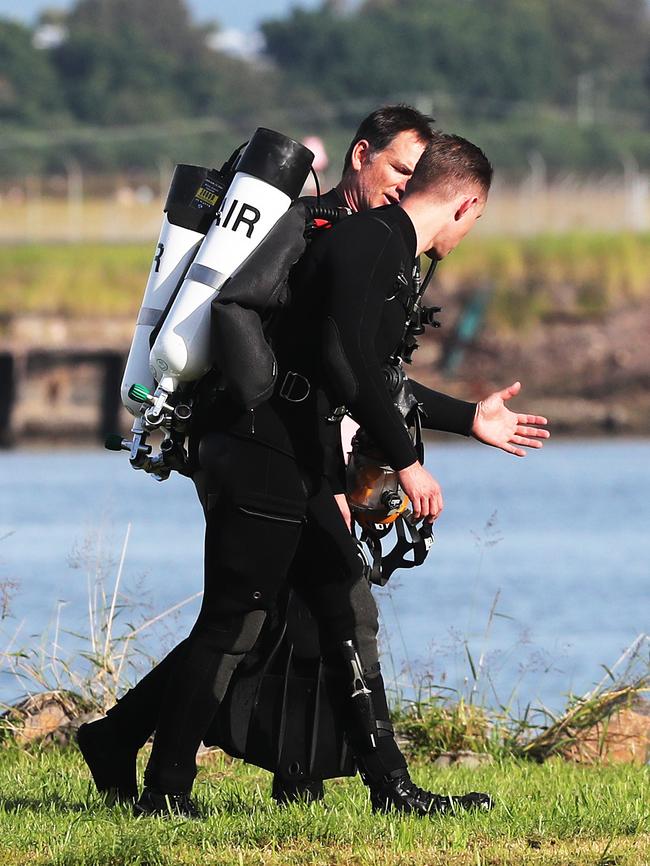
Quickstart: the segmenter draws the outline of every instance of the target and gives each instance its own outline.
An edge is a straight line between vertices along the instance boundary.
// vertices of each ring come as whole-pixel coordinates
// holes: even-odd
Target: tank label
[[[262,215],[259,209],[252,205],[233,199],[232,203],[226,206],[228,202],[224,201],[224,208],[217,214],[215,223],[222,228],[226,228],[230,227],[232,231],[237,231],[241,226],[245,226],[246,235],[249,239],[252,237],[255,225],[260,221]],[[227,212],[225,218],[221,221],[222,213]]]
[[[223,182],[207,176],[197,191],[192,202],[192,207],[199,209],[212,208],[216,207],[219,201],[224,187]]]
[[[158,242],[155,254],[153,258],[154,270],[155,273],[158,273],[160,269],[160,265],[163,254],[164,254],[165,246],[162,242]]]

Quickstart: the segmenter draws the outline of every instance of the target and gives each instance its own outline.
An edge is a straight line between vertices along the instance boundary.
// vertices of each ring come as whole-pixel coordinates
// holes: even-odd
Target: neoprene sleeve
[[[416,398],[422,406],[424,413],[422,421],[422,426],[427,429],[453,433],[466,436],[470,436],[476,410],[476,403],[464,401],[436,391],[423,385],[409,377],[409,382]]]

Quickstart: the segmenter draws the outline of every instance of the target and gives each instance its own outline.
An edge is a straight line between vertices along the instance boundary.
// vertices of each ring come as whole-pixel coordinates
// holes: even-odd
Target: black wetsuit
[[[227,690],[233,672],[254,645],[268,611],[288,577],[317,617],[325,653],[342,640],[355,637],[355,611],[350,599],[355,589],[371,599],[354,543],[343,522],[332,495],[332,458],[339,427],[326,421],[333,408],[343,402],[398,469],[415,461],[414,448],[384,383],[380,365],[395,349],[404,329],[405,307],[394,291],[400,273],[412,274],[416,238],[410,219],[399,207],[393,206],[347,218],[339,226],[322,232],[292,273],[290,309],[281,316],[272,337],[280,368],[274,397],[249,414],[223,400],[218,415],[205,419],[198,446],[201,494],[206,513],[205,592],[200,614],[191,634],[109,712],[125,741],[138,749],[156,726],[154,745],[144,781],[162,791],[186,791],[194,780],[194,754]],[[435,428],[468,433],[475,407],[419,388],[418,394]],[[404,764],[392,739],[377,755],[356,754],[371,778]],[[371,684],[378,719],[388,719],[382,678],[378,673]],[[315,571],[304,567],[312,559],[319,564]]]
[[[308,381],[310,392],[305,401],[280,407],[290,430],[300,429],[297,420],[307,402],[312,401],[312,417],[319,419],[321,451],[334,492],[345,490],[339,425],[327,421],[333,407],[345,402],[354,418],[381,444],[395,468],[403,468],[416,460],[415,450],[389,394],[381,368],[395,350],[403,334],[406,313],[405,296],[411,289],[400,280],[400,274],[410,278],[414,265],[415,235],[409,217],[399,208],[389,207],[344,220],[338,227],[320,233],[307,254],[291,273],[291,304],[273,334],[282,385],[287,380],[300,398]],[[282,663],[312,662],[314,678],[318,673],[319,642],[317,625],[295,593],[277,620],[268,622],[253,652],[235,675],[236,681],[259,669],[261,662],[277,651],[278,634],[286,621],[285,643],[290,650],[280,655]],[[354,639],[373,695],[378,719],[389,721],[377,650],[378,610],[365,577],[350,587],[350,598],[355,617]],[[423,408],[425,427],[469,435],[476,405],[445,396],[412,381],[412,389]],[[330,579],[331,561],[321,558],[318,551],[306,547],[292,565],[292,576],[304,569],[318,582]],[[278,759],[277,773],[289,785],[300,778],[291,759],[296,752],[288,749],[286,760]],[[255,429],[270,441],[267,413],[274,411],[274,401],[256,412]],[[334,190],[321,200],[329,207],[343,204]],[[324,776],[337,774],[338,761],[323,771]],[[312,747],[313,730],[310,724],[303,735]],[[271,705],[261,705],[258,713],[272,713]],[[210,734],[210,742],[219,742],[218,733]],[[282,710],[290,717],[290,705]]]
[[[404,468],[418,459],[411,438],[387,388],[382,366],[393,356],[403,335],[407,311],[406,302],[415,261],[416,235],[412,222],[404,210],[396,204],[351,216],[317,236],[308,252],[292,270],[290,306],[274,336],[280,370],[292,370],[305,376],[325,399],[320,406],[321,441],[329,442],[330,435],[324,418],[338,405],[344,404],[352,416],[380,448],[395,469]],[[477,405],[441,394],[410,380],[414,392],[424,411],[426,427],[469,435]]]

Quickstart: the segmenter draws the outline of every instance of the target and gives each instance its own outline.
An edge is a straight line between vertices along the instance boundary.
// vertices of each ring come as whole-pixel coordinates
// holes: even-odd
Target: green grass
[[[484,866],[488,864],[556,864],[560,866],[639,866],[650,863],[650,788],[647,770],[628,766],[580,768],[554,760],[543,765],[508,760],[474,771],[459,769],[439,770],[420,764],[412,772],[418,783],[445,792],[488,790],[498,801],[494,813],[417,819],[372,815],[364,788],[358,778],[328,782],[325,804],[278,809],[269,799],[270,774],[225,758],[219,753],[200,769],[195,791],[205,818],[199,821],[134,819],[126,807],[105,807],[93,791],[84,764],[75,749],[27,751],[7,747],[0,752],[0,862],[5,866],[50,866],[116,866],[123,863],[144,866],[173,866],[261,864],[268,866],[355,864],[408,864],[420,866]]]
[[[609,235],[577,232],[559,236],[546,235],[527,238],[473,237],[455,251],[439,270],[440,296],[458,289],[484,287],[494,289],[490,309],[491,323],[504,328],[520,328],[558,313],[581,317],[601,315],[613,306],[650,296],[650,234],[621,233]],[[32,245],[0,247],[0,313],[57,313],[73,316],[133,316],[141,302],[155,243],[132,245],[108,244]]]
[[[490,324],[502,329],[518,329],[560,315],[581,319],[601,316],[614,307],[639,301],[650,296],[650,235],[627,233],[608,234],[576,232],[562,235],[542,235],[524,238],[472,238],[456,250],[439,270],[439,280],[444,290],[482,287],[492,292],[489,314]]]
[[[135,314],[141,301],[155,246],[154,242],[149,245],[99,244],[37,245],[7,246],[0,248],[0,313],[23,314],[27,313],[58,314],[69,316],[118,316]]]

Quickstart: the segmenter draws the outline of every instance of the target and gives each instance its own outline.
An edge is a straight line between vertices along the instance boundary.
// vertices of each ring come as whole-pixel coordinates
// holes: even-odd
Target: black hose
[[[306,215],[308,220],[323,219],[329,222],[336,222],[343,217],[348,215],[347,209],[343,207],[328,207],[317,204],[315,205],[306,205]]]
[[[320,207],[321,199],[321,192],[320,185],[317,174],[313,166],[309,168],[314,180],[316,188],[317,207]]]

